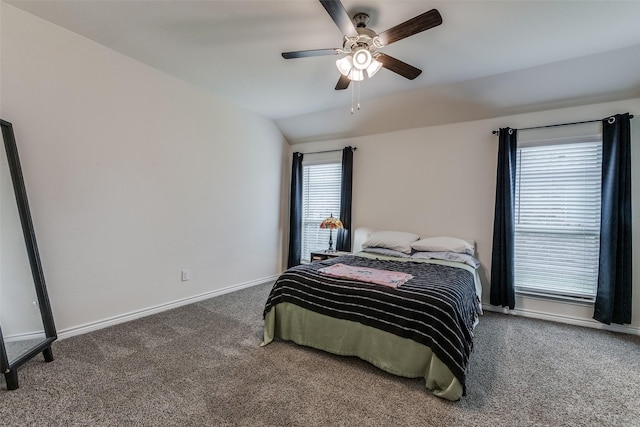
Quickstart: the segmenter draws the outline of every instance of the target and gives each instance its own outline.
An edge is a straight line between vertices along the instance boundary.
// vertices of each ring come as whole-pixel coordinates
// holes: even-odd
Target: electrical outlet
[[[190,274],[189,270],[182,270],[181,275],[181,280],[184,281],[189,281],[190,279]]]

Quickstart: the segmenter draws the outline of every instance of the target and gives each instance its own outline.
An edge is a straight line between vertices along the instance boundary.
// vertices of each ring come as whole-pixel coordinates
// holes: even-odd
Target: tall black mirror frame
[[[56,340],[57,336],[38,250],[35,233],[31,216],[12,124],[0,118],[0,123],[12,181],[28,256],[45,333],[45,338],[23,353],[17,359],[9,361],[0,325],[0,368],[5,377],[8,391],[19,388],[17,372],[18,368],[37,355],[42,352],[46,362],[54,361],[51,346],[52,342]]]

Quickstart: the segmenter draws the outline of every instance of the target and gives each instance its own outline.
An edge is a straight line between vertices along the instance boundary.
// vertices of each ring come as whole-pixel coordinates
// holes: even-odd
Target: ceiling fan
[[[282,53],[283,58],[288,59],[315,56],[348,54],[335,62],[341,74],[335,89],[342,90],[348,87],[351,81],[363,81],[365,73],[370,78],[382,67],[394,72],[408,79],[412,80],[421,74],[421,70],[393,57],[381,52],[377,52],[378,49],[418,33],[442,24],[442,17],[435,8],[378,34],[366,27],[369,20],[369,15],[365,13],[356,13],[352,20],[339,0],[319,0],[344,35],[343,48],[320,49],[286,52]]]

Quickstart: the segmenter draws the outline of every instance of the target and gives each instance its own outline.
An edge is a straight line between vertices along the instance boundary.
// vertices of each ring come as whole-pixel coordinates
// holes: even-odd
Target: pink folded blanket
[[[414,277],[410,274],[401,272],[382,270],[364,267],[351,266],[339,263],[330,266],[319,269],[318,271],[323,274],[334,277],[352,279],[391,287],[395,288],[405,283]]]

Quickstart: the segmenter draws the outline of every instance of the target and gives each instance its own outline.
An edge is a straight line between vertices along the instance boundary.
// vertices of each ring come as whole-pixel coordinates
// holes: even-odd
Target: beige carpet
[[[466,396],[456,403],[433,397],[424,387],[424,380],[399,378],[385,373],[357,359],[340,357],[279,341],[261,349],[262,309],[271,284],[265,284],[99,331],[53,343],[55,361],[46,365],[41,356],[26,364],[19,372],[20,389],[13,391],[0,390],[0,425],[13,426],[268,426],[640,426],[640,336],[631,336],[490,313],[485,314],[476,330],[475,348],[471,357]]]

